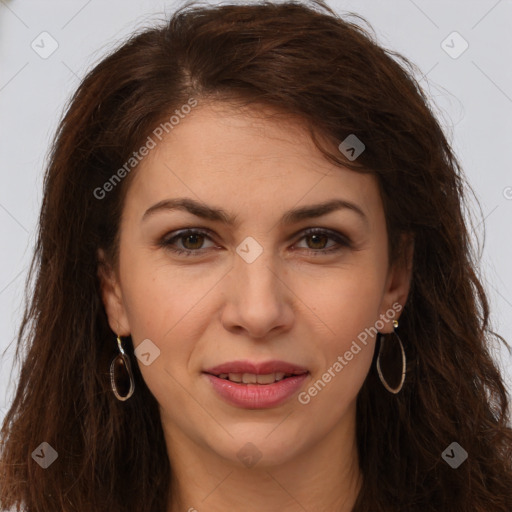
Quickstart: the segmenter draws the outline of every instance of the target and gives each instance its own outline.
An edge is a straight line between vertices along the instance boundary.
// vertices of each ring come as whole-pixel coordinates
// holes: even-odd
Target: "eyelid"
[[[313,227],[311,228],[307,228],[302,230],[297,233],[302,235],[301,238],[307,235],[319,233],[328,235],[333,238],[340,240],[346,244],[352,246],[352,241],[349,236],[342,233],[338,231],[327,228],[317,227]]]

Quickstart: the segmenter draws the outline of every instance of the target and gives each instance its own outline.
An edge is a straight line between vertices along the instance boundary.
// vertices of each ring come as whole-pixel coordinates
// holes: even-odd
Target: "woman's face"
[[[122,336],[132,336],[143,378],[160,405],[162,423],[168,438],[190,442],[207,452],[242,465],[258,457],[260,465],[283,463],[308,451],[333,431],[345,432],[354,426],[356,397],[370,368],[375,340],[373,327],[388,333],[406,299],[409,277],[405,269],[389,267],[385,217],[375,177],[328,164],[298,121],[260,117],[264,109],[237,111],[224,104],[201,104],[167,135],[140,164],[127,193],[120,228],[120,253],[118,270],[103,281],[103,296],[112,330]],[[319,205],[336,202],[338,206],[324,209]],[[189,207],[171,206],[179,201]]]

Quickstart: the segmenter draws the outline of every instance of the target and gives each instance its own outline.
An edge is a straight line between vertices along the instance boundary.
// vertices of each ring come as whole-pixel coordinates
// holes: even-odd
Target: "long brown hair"
[[[252,5],[184,5],[165,25],[136,34],[96,66],[82,81],[61,121],[48,164],[35,253],[28,280],[30,296],[19,332],[16,357],[23,363],[15,397],[3,424],[0,458],[0,507],[24,506],[29,512],[84,511],[166,511],[172,471],[167,454],[156,400],[146,386],[135,361],[136,393],[127,402],[118,402],[110,389],[109,366],[117,348],[100,296],[97,250],[103,247],[114,266],[118,255],[118,230],[124,195],[136,168],[102,198],[95,194],[147,139],[155,127],[191,98],[263,103],[300,118],[327,159],[360,172],[372,172],[377,176],[386,215],[392,258],[401,257],[400,235],[410,233],[415,239],[412,288],[401,318],[400,333],[407,354],[408,370],[402,393],[390,395],[379,382],[374,363],[357,399],[357,434],[363,485],[353,512],[418,511],[510,512],[512,508],[512,431],[508,422],[508,395],[489,349],[494,334],[488,326],[488,301],[476,274],[477,262],[464,216],[467,186],[458,162],[414,75],[416,68],[407,59],[378,45],[373,35],[354,20],[342,18],[318,0],[308,4],[259,2]],[[350,134],[355,134],[367,147],[356,161],[349,161],[336,147]],[[48,442],[59,455],[47,470],[34,463],[31,453],[43,442]],[[455,470],[442,459],[442,452],[455,441],[468,452],[468,459]]]

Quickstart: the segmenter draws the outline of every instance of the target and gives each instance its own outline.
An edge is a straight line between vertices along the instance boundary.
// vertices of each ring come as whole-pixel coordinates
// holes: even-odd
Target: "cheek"
[[[374,324],[378,318],[381,305],[384,276],[379,267],[379,263],[367,258],[363,262],[341,268],[324,269],[315,276],[302,276],[298,275],[293,283],[294,292],[306,306],[303,312],[306,316],[318,319],[319,328],[325,331],[325,340],[330,340],[341,349],[367,327]]]
[[[179,383],[187,382],[190,358],[194,351],[196,342],[201,336],[207,317],[203,314],[205,295],[212,286],[208,281],[195,279],[185,271],[167,266],[145,263],[141,260],[136,262],[132,260],[134,271],[126,273],[123,289],[125,304],[135,350],[148,339],[157,347],[158,356],[149,365],[145,365],[142,360],[137,359],[144,381],[160,404],[173,404],[173,409],[182,410],[189,405],[190,397],[185,393]],[[130,264],[130,259],[126,258],[126,265]]]
[[[197,315],[196,311],[201,308],[201,304],[212,285],[210,278],[204,280],[204,275],[200,278],[197,272],[190,268],[183,268],[177,265],[171,265],[163,253],[156,255],[144,250],[130,252],[127,249],[121,261],[122,289],[126,311],[135,343],[139,340],[146,338],[154,339],[155,343],[164,344],[170,339],[177,339],[175,332],[179,332],[188,318]]]
[[[299,404],[305,407],[309,418],[322,417],[325,425],[334,425],[347,411],[350,405],[356,398],[370,369],[375,347],[375,332],[372,328],[375,324],[379,301],[375,286],[365,285],[360,281],[347,280],[344,287],[331,296],[319,298],[315,309],[329,329],[325,336],[316,337],[314,350],[319,356],[316,367],[306,388],[297,397]]]
[[[384,279],[380,263],[369,258],[362,264],[330,272],[328,278],[318,280],[315,285],[310,280],[307,287],[296,291],[302,297],[307,297],[306,303],[311,309],[309,316],[315,324],[314,331],[314,352],[320,355],[310,383],[304,393],[298,397],[301,404],[320,414],[330,416],[333,422],[356,397],[369,371],[373,357],[376,337],[375,324],[379,317]]]
[[[200,340],[209,338],[204,333],[211,325],[216,305],[211,301],[215,294],[215,288],[227,270],[221,269],[200,270],[200,265],[182,266],[170,263],[164,254],[150,254],[145,250],[131,252],[127,250],[121,259],[120,266],[123,296],[135,351],[144,340],[149,339],[157,347],[158,357],[147,367],[141,360],[136,359],[144,380],[153,394],[160,403],[173,403],[179,411],[190,402],[190,398],[179,384],[190,380],[190,373],[196,370],[193,366],[196,362],[194,354],[201,351]]]

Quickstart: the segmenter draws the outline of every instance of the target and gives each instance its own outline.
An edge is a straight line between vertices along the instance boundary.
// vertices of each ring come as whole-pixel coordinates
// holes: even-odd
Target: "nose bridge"
[[[276,281],[278,281],[276,263],[276,259],[273,248],[270,245],[270,236],[265,237],[265,241],[260,237],[261,242],[252,236],[248,236],[239,244],[236,250],[238,257],[234,268],[242,283],[249,293],[264,293],[273,292],[272,295],[276,294],[278,287]]]
[[[223,316],[226,327],[242,327],[254,337],[265,337],[267,333],[278,326],[284,327],[290,323],[293,315],[287,306],[286,294],[288,289],[282,282],[282,277],[278,275],[280,265],[274,250],[270,245],[270,236],[260,242],[252,237],[248,237],[242,241],[236,249],[237,253],[234,265],[231,271],[231,277],[232,287],[228,296],[228,303]]]

